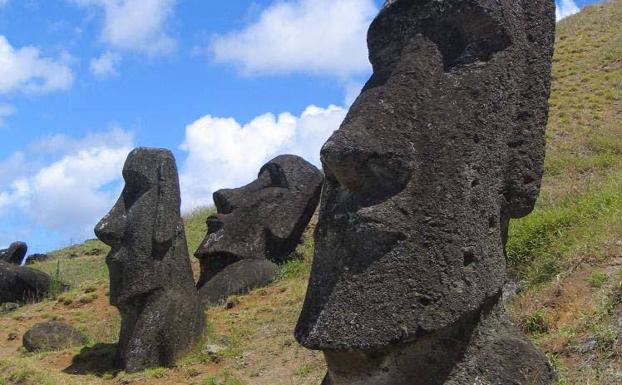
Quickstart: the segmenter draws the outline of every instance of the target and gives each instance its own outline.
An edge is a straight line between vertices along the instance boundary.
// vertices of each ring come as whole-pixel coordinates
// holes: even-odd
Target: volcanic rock
[[[47,261],[50,258],[48,254],[32,254],[27,257],[25,265],[30,265],[36,263]]]
[[[56,321],[51,321],[37,324],[23,335],[23,345],[26,350],[30,352],[38,352],[62,350],[70,347],[82,345],[86,343],[86,338],[80,332],[70,325]]]
[[[50,288],[51,279],[46,273],[33,269],[19,266],[0,261],[0,303],[13,302],[11,303],[19,302],[38,301],[47,294]]]

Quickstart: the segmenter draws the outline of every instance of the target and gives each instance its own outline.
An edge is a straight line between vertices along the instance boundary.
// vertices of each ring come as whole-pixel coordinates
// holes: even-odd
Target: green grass
[[[215,213],[215,208],[202,208],[194,211],[184,218],[185,228],[188,245],[188,249],[191,256],[193,255],[200,245],[204,238],[207,232],[207,228],[206,221],[208,216]]]
[[[606,180],[598,186],[594,186],[579,194],[553,203],[538,206],[534,212],[525,218],[511,221],[508,242],[506,249],[510,271],[518,278],[530,284],[545,283],[564,270],[565,263],[573,261],[574,257],[597,252],[603,241],[610,237],[612,228],[619,224],[619,218],[622,211],[622,173],[615,173],[608,176]]]

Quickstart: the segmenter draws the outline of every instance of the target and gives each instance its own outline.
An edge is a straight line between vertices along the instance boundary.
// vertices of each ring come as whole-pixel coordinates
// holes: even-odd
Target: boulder
[[[173,365],[176,359],[190,350],[201,340],[205,325],[205,314],[195,287],[186,242],[184,226],[180,213],[180,196],[178,175],[174,156],[170,151],[162,149],[138,148],[129,153],[123,171],[125,187],[117,203],[95,228],[97,237],[112,248],[106,259],[110,277],[110,303],[119,309],[122,320],[116,362],[119,368],[129,372],[141,371],[147,368]]]
[[[75,346],[84,345],[87,339],[77,330],[73,327],[62,322],[54,321],[50,321],[37,324],[26,332],[23,337],[23,346],[29,352],[39,352],[63,350]]]
[[[30,265],[36,263],[43,262],[49,260],[49,255],[45,254],[33,254],[28,256],[25,263],[26,265]]]
[[[20,307],[21,306],[17,303],[8,302],[0,305],[0,314],[3,313],[9,313],[18,310]]]
[[[23,242],[18,241],[11,244],[8,249],[0,250],[0,260],[5,262],[10,263],[17,265],[21,265],[27,252],[28,248],[27,244]]]
[[[265,262],[250,263],[228,270],[226,276],[233,281],[231,285],[223,284],[224,277],[209,286],[208,283],[229,266],[244,260],[255,260],[270,261],[277,264],[286,261],[300,242],[302,235],[317,207],[324,177],[318,169],[300,157],[292,155],[282,155],[266,163],[260,170],[256,180],[245,186],[235,189],[226,189],[215,192],[213,196],[217,213],[207,219],[208,233],[195,255],[201,261],[201,272],[198,287],[205,302],[209,302],[216,298],[221,299],[233,294],[241,288],[252,288],[270,281],[274,278],[274,266]],[[254,273],[249,270],[252,265],[258,268]],[[216,293],[209,293],[210,288],[218,288]],[[234,271],[243,274],[238,277],[234,276]],[[225,290],[228,286],[232,291]]]
[[[35,301],[39,300],[48,293],[50,286],[51,279],[46,273],[33,269],[19,266],[0,261],[0,303],[13,302],[22,302]]]
[[[325,178],[315,239],[315,253],[307,294],[295,334],[302,346],[324,351],[328,368],[326,384],[425,385],[448,384],[550,384],[553,378],[546,357],[506,320],[501,298],[506,276],[504,250],[510,219],[528,215],[534,207],[543,174],[544,136],[547,120],[555,23],[554,0],[515,1],[459,0],[434,1],[389,0],[369,28],[369,55],[374,71],[340,127],[323,146],[321,154]],[[505,348],[507,352],[491,358]]]

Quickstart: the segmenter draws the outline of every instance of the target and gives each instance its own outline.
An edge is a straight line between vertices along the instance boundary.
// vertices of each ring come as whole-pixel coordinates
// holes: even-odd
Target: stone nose
[[[113,247],[119,244],[122,240],[125,230],[126,214],[124,209],[121,206],[120,200],[112,209],[96,226],[94,230],[95,234],[101,241],[110,246]]]
[[[386,148],[371,148],[364,143],[357,141],[357,137],[348,137],[342,133],[349,127],[344,126],[341,131],[336,132],[322,148],[321,157],[327,178],[333,178],[341,185],[351,192],[366,196],[372,201],[381,201],[401,191],[410,180],[412,166],[409,155],[401,148],[397,146],[386,146]]]
[[[219,213],[224,214],[229,214],[234,210],[236,206],[235,201],[235,190],[231,189],[224,189],[216,191],[213,195],[213,199],[216,207]]]

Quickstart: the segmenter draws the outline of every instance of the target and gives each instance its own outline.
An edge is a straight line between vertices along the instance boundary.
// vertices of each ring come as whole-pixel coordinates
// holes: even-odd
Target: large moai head
[[[340,127],[324,145],[321,154],[326,180],[321,202],[315,256],[306,299],[295,336],[306,347],[328,351],[372,351],[417,340],[446,329],[471,316],[500,294],[505,278],[504,244],[509,219],[524,216],[534,208],[543,172],[544,144],[555,22],[554,0],[388,0],[369,29],[368,42],[374,72]]]
[[[320,172],[317,168],[300,157],[292,155],[282,155],[273,159],[261,167],[256,180],[240,188],[219,190],[213,195],[217,213],[207,219],[208,233],[195,255],[201,260],[202,272],[199,287],[208,281],[226,267],[242,260],[266,259],[274,263],[282,263],[295,249],[303,233],[318,205],[323,178]]]
[[[108,214],[100,221],[95,230],[97,237],[112,248],[106,260],[110,271],[110,297],[112,305],[120,305],[137,297],[174,284],[167,278],[170,268],[176,269],[175,264],[185,265],[188,254],[183,244],[185,240],[180,213],[180,197],[177,171],[173,155],[167,150],[139,148],[128,155],[123,171],[123,177],[126,183],[120,198]]]
[[[204,323],[204,314],[194,284],[180,210],[180,196],[178,176],[174,157],[170,151],[162,149],[139,148],[132,151],[127,158],[123,171],[125,186],[116,204],[94,229],[97,237],[110,246],[111,250],[106,259],[110,277],[110,302],[121,310],[122,321],[117,364],[127,371],[137,371],[149,367],[170,365],[182,353],[188,350],[202,335]]]

